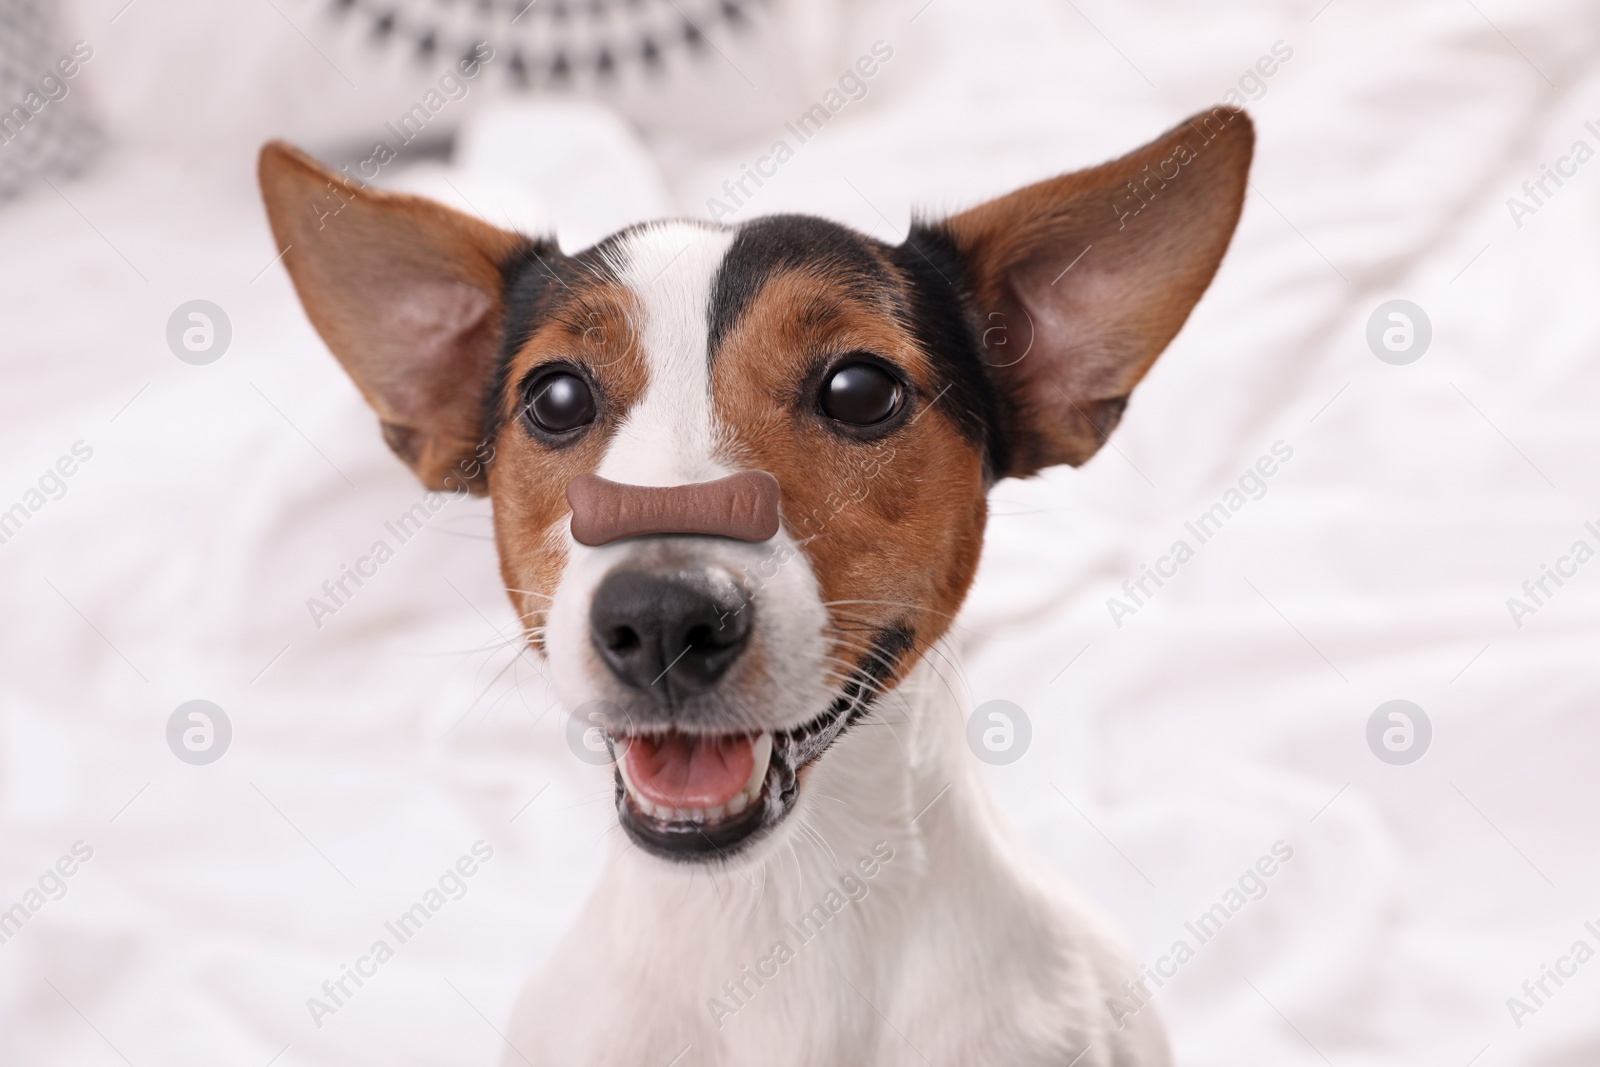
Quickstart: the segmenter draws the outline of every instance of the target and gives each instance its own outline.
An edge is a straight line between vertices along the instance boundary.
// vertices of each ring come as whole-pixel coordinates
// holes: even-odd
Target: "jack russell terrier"
[[[385,440],[426,485],[490,494],[503,582],[562,704],[598,727],[612,755],[619,837],[595,896],[515,1010],[504,1063],[580,1067],[876,1065],[1163,1067],[1170,1055],[1154,1011],[1118,1014],[1107,1005],[1144,981],[1114,933],[1021,849],[988,800],[965,735],[966,708],[928,654],[947,633],[978,567],[991,485],[1091,458],[1120,419],[1131,391],[1178,331],[1217,270],[1240,213],[1255,136],[1245,113],[1217,107],[1114,162],[1040,182],[940,221],[916,221],[896,246],[814,217],[773,215],[734,226],[675,220],[632,226],[575,255],[419,198],[361,187],[280,142],[264,146],[259,174],[273,231],[308,317],[379,415]]]

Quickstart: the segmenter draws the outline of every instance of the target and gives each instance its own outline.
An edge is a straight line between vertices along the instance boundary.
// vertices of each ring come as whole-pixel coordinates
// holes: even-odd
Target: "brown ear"
[[[431,201],[362,186],[323,168],[292,146],[271,141],[260,151],[259,178],[273,234],[308,317],[382,420],[385,440],[429,488],[482,488],[480,444],[485,400],[495,372],[503,313],[501,265],[516,253],[523,239]]]
[[[1052,464],[1081,464],[1095,453],[1119,419],[1129,394],[1180,328],[1217,269],[1240,214],[1254,142],[1252,122],[1241,110],[1221,108],[1197,115],[1141,149],[1110,163],[1029,186],[949,219],[942,226],[967,259],[976,293],[984,359],[1011,415],[1009,465],[998,476],[1026,476]]]

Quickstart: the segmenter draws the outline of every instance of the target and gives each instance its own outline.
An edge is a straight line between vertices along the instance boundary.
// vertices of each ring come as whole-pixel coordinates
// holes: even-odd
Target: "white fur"
[[[710,480],[733,472],[717,457],[723,434],[712,412],[708,356],[708,312],[714,275],[733,240],[732,232],[691,223],[658,223],[634,232],[615,250],[612,265],[641,308],[632,326],[649,368],[646,392],[619,427],[597,473],[610,480],[639,485],[663,486]]]
[[[963,739],[961,701],[925,661],[886,701],[877,717],[854,728],[806,775],[800,804],[778,832],[784,843],[753,862],[726,869],[671,865],[619,842],[593,898],[515,1011],[504,1065],[725,1067],[871,1064],[880,1067],[1067,1067],[1164,1067],[1170,1062],[1156,1013],[1146,1008],[1118,1030],[1105,1003],[1136,972],[1106,925],[1029,860],[994,813]],[[850,903],[804,946],[786,927],[818,902],[880,840],[895,850],[859,902]],[[766,956],[781,937],[798,952],[731,1017],[716,1017],[710,998],[731,1004],[723,985]]]
[[[839,1064],[1040,1067],[1163,1067],[1169,1062],[1159,1024],[1148,1009],[1117,1030],[1105,1003],[1134,972],[1101,921],[1033,866],[993,812],[963,739],[964,702],[926,662],[803,774],[800,803],[773,835],[731,866],[675,865],[641,852],[621,837],[597,892],[541,977],[524,994],[512,1024],[506,1066],[661,1067]],[[637,297],[649,379],[643,399],[630,411],[598,469],[603,477],[634,484],[669,485],[718,477],[732,471],[728,444],[714,416],[705,348],[711,279],[732,238],[724,231],[688,224],[664,224],[636,232],[618,248],[614,265]],[[689,538],[672,550],[691,563],[755,570],[763,580],[752,637],[768,669],[760,718],[768,729],[796,725],[820,714],[834,696],[825,667],[825,612],[810,564],[783,533],[765,546]],[[546,638],[556,689],[570,708],[607,694],[611,683],[587,639],[588,599],[610,568],[655,548],[639,540],[590,549],[569,540],[571,557],[552,603]],[[817,906],[848,900],[839,880],[852,872],[866,895],[841,907],[808,943],[784,927]],[[759,989],[747,976],[782,938],[796,954]],[[731,1017],[713,1009],[737,1004],[723,983],[742,980],[753,994]],[[866,880],[857,864],[888,848],[894,856]],[[789,559],[772,568],[775,547]]]
[[[712,409],[708,356],[708,314],[713,277],[733,238],[727,230],[690,223],[658,223],[633,232],[615,251],[612,266],[632,291],[640,310],[632,326],[645,356],[648,377],[645,392],[618,428],[596,473],[624,484],[662,486],[709,480],[734,472],[729,460],[730,445]],[[787,531],[760,545],[717,539],[685,539],[673,548],[682,566],[717,566],[761,585],[750,641],[764,650],[766,676],[748,711],[763,718],[747,725],[782,728],[797,725],[817,715],[832,697],[823,670],[825,613],[813,574]],[[550,605],[545,641],[555,690],[568,708],[618,696],[588,638],[588,611],[594,590],[611,570],[653,548],[634,540],[593,548],[576,543],[563,521],[553,535],[564,539],[570,559]]]

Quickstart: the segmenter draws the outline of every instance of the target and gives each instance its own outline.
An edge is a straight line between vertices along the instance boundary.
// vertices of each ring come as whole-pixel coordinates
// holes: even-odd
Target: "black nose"
[[[625,684],[667,699],[672,692],[696,692],[710,688],[722,677],[744,649],[750,629],[752,606],[743,600],[730,578],[708,574],[620,571],[605,578],[593,598],[590,617],[593,645],[614,675]]]

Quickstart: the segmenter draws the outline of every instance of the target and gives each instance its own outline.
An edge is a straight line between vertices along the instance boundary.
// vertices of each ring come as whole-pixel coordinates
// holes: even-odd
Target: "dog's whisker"
[[[795,899],[801,899],[804,891],[802,864],[795,843],[795,836],[791,835],[788,841],[788,847],[795,869]]]
[[[836,853],[823,835],[812,823],[809,817],[801,817],[799,824],[799,828],[815,845],[820,853],[825,853],[834,871],[840,870],[841,866]]]
[[[452,654],[465,655],[491,655],[496,652],[523,644],[523,640],[520,635],[516,637],[504,638],[499,640],[487,642]]]
[[[914,664],[914,660],[889,656],[871,647],[855,649],[862,658],[876,663],[887,671],[890,676],[909,670]],[[847,677],[859,676],[860,684],[871,687],[882,692],[886,684],[866,673],[858,662],[849,666]]]

